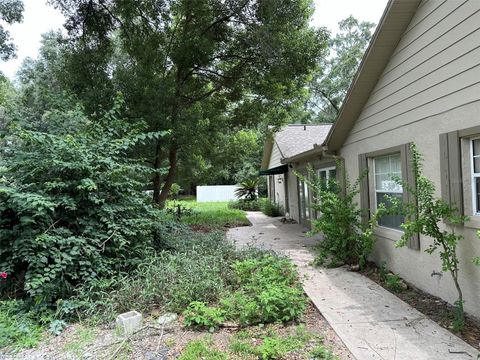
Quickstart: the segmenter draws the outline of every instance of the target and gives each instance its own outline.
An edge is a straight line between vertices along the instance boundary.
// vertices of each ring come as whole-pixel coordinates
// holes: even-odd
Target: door
[[[303,226],[310,228],[311,222],[310,224],[311,219],[310,200],[309,191],[308,186],[305,181],[299,179],[298,182],[299,204],[300,222]]]

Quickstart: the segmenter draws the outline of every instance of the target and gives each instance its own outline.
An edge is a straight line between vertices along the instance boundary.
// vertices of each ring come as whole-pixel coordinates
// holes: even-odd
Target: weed
[[[379,275],[380,279],[382,282],[386,282],[387,278],[387,276],[389,273],[388,268],[387,270],[386,262],[382,262],[379,268]]]
[[[191,341],[187,346],[182,354],[177,360],[200,360],[198,359],[207,360],[227,360],[227,355],[219,351],[212,348],[212,343],[211,339],[206,338],[198,340]]]
[[[319,344],[311,351],[309,355],[312,360],[340,360],[338,359],[340,358],[335,355],[322,344]]]
[[[391,290],[395,292],[399,292],[403,290],[401,278],[396,274],[395,274],[390,273],[386,275],[386,287]]]
[[[309,332],[302,326],[299,326],[295,329],[295,333],[287,336],[279,336],[276,332],[272,331],[262,337],[262,341],[259,345],[255,345],[248,342],[248,340],[238,336],[235,336],[230,344],[230,350],[235,354],[254,355],[260,359],[268,360],[281,358],[292,351],[304,348],[306,344],[315,339],[315,335]]]
[[[205,303],[196,301],[191,303],[187,309],[183,313],[185,326],[197,328],[202,329],[208,329],[211,331],[215,330],[225,320],[224,311],[220,309],[212,307],[208,307]]]

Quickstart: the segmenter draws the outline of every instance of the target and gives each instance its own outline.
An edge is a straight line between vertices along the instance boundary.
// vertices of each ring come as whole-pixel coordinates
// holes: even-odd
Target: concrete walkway
[[[357,359],[415,360],[430,359],[434,360],[453,359],[457,360],[470,359],[477,360],[479,353],[472,347],[435,323],[392,294],[361,274],[350,272],[342,268],[332,269],[316,269],[309,265],[314,258],[312,247],[319,241],[306,236],[299,225],[281,223],[278,218],[270,218],[260,213],[252,212],[247,215],[253,226],[230,229],[228,233],[229,238],[235,241],[241,246],[249,244],[275,250],[289,256],[298,266],[300,274],[305,277],[304,284],[305,291],[348,348]]]

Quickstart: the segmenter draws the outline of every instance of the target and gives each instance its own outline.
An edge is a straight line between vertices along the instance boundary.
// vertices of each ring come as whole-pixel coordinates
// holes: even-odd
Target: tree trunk
[[[172,144],[170,148],[169,155],[169,170],[164,182],[161,192],[159,196],[159,201],[157,202],[161,208],[165,208],[166,201],[175,177],[177,165],[177,156],[178,150],[176,145]]]
[[[161,149],[160,140],[157,140],[156,150],[155,155],[154,164],[155,174],[153,180],[153,201],[156,205],[160,203],[160,197],[162,181],[160,172],[161,164],[162,166]]]

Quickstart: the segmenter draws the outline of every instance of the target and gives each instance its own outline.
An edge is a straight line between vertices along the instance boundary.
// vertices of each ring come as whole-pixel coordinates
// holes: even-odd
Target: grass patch
[[[198,359],[207,360],[227,360],[228,358],[226,354],[218,350],[212,348],[212,342],[210,338],[207,337],[199,340],[192,341],[188,344],[182,355],[177,359],[182,360],[200,360]]]
[[[180,216],[180,221],[185,224],[189,225],[194,228],[203,229],[214,229],[227,228],[251,225],[247,218],[244,210],[229,208],[228,202],[216,202],[200,203],[190,200],[179,200],[181,201],[170,202],[168,207],[181,205],[180,206],[186,209],[192,209],[186,212],[185,216]]]
[[[7,300],[5,301],[0,301],[0,349],[7,347],[12,350],[17,350],[23,348],[31,348],[35,347],[42,337],[42,333],[45,329],[41,325],[33,312],[26,310],[27,307],[24,305],[23,301],[11,300]]]
[[[81,326],[78,327],[73,335],[73,340],[69,342],[64,345],[64,352],[68,353],[75,358],[82,358],[83,354],[89,345],[93,343],[96,338],[96,331],[91,328]]]
[[[324,359],[333,360],[337,359],[332,353],[325,348],[321,342],[323,340],[318,336],[308,331],[301,325],[296,327],[292,334],[280,335],[273,331],[269,331],[265,333],[256,334],[255,332],[244,330],[236,334],[232,339],[230,343],[230,351],[235,354],[243,358],[250,356],[254,358],[265,360],[278,359],[282,358],[289,353],[299,350],[303,350],[309,343],[314,342],[315,347],[309,354],[311,359]],[[260,339],[260,342],[252,342],[252,339]]]

